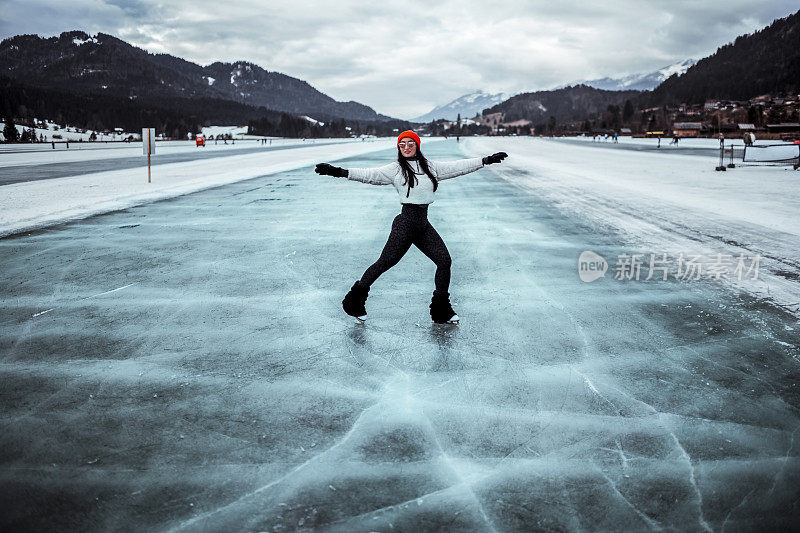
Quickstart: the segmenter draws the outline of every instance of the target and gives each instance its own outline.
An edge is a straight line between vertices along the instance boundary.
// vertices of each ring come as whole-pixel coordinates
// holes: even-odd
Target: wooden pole
[[[147,154],[148,176],[148,183],[151,183],[151,173],[150,164],[151,152],[150,147],[151,143],[150,136],[150,131],[148,128],[147,143]]]

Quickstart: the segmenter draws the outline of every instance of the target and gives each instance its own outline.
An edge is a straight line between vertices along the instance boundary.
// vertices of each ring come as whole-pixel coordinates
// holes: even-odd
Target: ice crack
[[[695,478],[695,470],[691,458],[684,448],[675,434],[667,426],[663,420],[663,415],[659,414],[659,418],[673,440],[682,457],[686,462],[689,469],[689,481],[697,497],[698,515],[698,522],[706,531],[713,532],[713,530],[704,518],[703,509],[703,499]]]

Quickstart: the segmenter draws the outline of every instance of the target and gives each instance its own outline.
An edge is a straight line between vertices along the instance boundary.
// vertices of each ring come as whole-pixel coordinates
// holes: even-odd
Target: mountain
[[[369,107],[355,102],[339,102],[315,89],[305,81],[276,72],[271,72],[249,62],[215,63],[204,67],[167,54],[152,54],[110,35],[99,33],[93,37],[81,31],[70,31],[53,38],[42,38],[35,35],[20,35],[0,41],[0,74],[30,86],[124,97],[159,105],[164,98],[211,98],[229,100],[247,105],[327,120],[335,118],[369,121],[390,120]]]
[[[91,94],[65,91],[60,89],[25,86],[14,80],[0,76],[0,116],[11,117],[24,124],[33,125],[33,121],[49,119],[60,124],[83,129],[103,131],[118,127],[126,131],[138,131],[143,127],[155,127],[158,133],[177,138],[186,138],[186,133],[199,131],[201,126],[209,124],[246,124],[252,120],[268,120],[277,125],[283,119],[284,113],[246,105],[228,100],[208,98],[188,98],[164,97],[161,106],[148,105],[144,101],[108,94]]]
[[[484,111],[484,115],[500,112],[504,113],[504,121],[509,122],[522,119],[532,121],[535,125],[549,120],[553,116],[558,123],[570,121],[583,120],[587,117],[605,111],[610,105],[617,106],[623,105],[626,100],[636,98],[641,92],[632,90],[624,91],[610,91],[598,89],[584,85],[579,85],[548,91],[541,91],[519,94]]]
[[[489,94],[479,90],[478,91],[462,96],[444,105],[438,106],[429,112],[412,120],[412,122],[418,122],[427,123],[438,119],[457,120],[459,113],[462,118],[470,118],[481,112],[482,110],[497,104],[509,98],[511,96],[505,93]]]
[[[607,77],[593,80],[583,81],[578,83],[605,90],[652,90],[672,75],[676,74],[680,75],[696,63],[694,59],[687,59],[672,64],[652,72],[638,73],[616,78],[611,78]]]
[[[658,105],[676,103],[702,103],[709,99],[746,100],[762,94],[800,94],[800,10],[794,14],[774,21],[771,25],[754,33],[740,36],[732,42],[721,47],[712,55],[702,59],[681,75],[673,75],[653,90],[652,94],[643,95],[645,105]]]

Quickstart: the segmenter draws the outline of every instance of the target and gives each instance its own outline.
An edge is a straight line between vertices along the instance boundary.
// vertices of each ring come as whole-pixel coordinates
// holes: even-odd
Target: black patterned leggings
[[[428,205],[408,204],[403,204],[401,213],[394,218],[390,234],[381,254],[378,260],[367,269],[361,279],[362,284],[369,286],[382,274],[398,263],[413,244],[436,264],[435,283],[436,292],[447,293],[450,281],[451,258],[446,246],[440,236],[427,219],[427,211]]]

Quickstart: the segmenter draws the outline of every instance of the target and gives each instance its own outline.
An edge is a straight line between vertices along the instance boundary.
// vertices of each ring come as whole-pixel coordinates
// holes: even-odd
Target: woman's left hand
[[[502,162],[502,160],[509,156],[504,152],[500,152],[484,157],[482,161],[484,165],[498,163]]]

